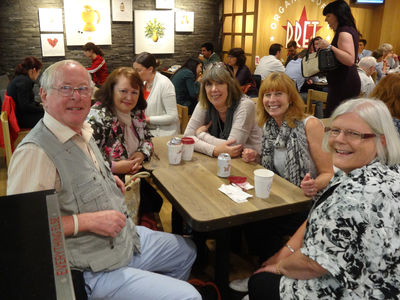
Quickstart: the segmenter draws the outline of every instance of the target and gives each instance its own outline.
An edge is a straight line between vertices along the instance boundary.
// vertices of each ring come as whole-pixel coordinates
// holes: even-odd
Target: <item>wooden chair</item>
[[[6,162],[7,168],[8,168],[12,153],[12,149],[11,144],[9,126],[7,113],[6,111],[2,111],[0,116],[1,120],[3,134],[5,149]]]
[[[328,93],[326,92],[310,89],[308,91],[307,98],[306,111],[305,111],[307,114],[314,115],[315,111],[315,104],[311,103],[314,101],[324,102],[323,103],[323,107],[325,108],[327,100]]]
[[[182,134],[183,134],[186,128],[189,121],[188,108],[187,106],[182,106],[184,105],[177,104],[178,118],[179,116],[180,125],[180,129]]]

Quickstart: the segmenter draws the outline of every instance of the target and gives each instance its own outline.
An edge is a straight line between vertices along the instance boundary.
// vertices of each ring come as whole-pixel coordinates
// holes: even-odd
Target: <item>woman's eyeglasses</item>
[[[358,133],[360,132],[344,129],[334,128],[326,127],[324,131],[330,135],[328,136],[335,137],[339,136],[342,131],[344,135],[347,139],[354,141],[376,137],[377,135],[373,133]]]

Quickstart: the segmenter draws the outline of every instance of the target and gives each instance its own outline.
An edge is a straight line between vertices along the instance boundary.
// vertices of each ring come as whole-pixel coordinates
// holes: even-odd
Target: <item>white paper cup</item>
[[[181,160],[182,152],[182,144],[176,145],[172,144],[171,145],[169,141],[167,144],[168,148],[168,155],[169,163],[173,165],[175,165],[180,164]]]
[[[272,185],[274,173],[270,170],[266,169],[258,169],[254,171],[254,177],[255,193],[256,197],[264,199],[269,197],[270,191]]]
[[[194,150],[194,139],[189,137],[183,137],[182,140],[183,147],[182,148],[182,159],[186,161],[188,161],[192,160],[192,158]]]

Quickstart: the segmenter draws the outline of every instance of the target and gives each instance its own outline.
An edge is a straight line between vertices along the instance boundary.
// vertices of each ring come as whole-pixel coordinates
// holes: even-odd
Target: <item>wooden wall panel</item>
[[[379,43],[381,44],[387,42],[393,45],[395,53],[400,54],[400,0],[386,0],[385,3],[382,19],[382,24],[380,30],[380,36]],[[372,21],[375,22],[375,20]]]

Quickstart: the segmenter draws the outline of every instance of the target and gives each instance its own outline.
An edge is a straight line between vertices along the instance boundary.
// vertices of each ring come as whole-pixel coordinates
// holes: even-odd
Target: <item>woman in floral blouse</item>
[[[341,169],[333,178],[321,197],[315,202],[307,220],[297,231],[285,247],[266,261],[249,282],[249,292],[250,300],[257,299],[398,299],[400,295],[400,233],[398,229],[400,218],[400,176],[399,172],[400,154],[400,141],[386,105],[379,100],[363,99],[354,99],[341,104],[332,115],[332,128],[328,128],[324,141],[325,146],[332,153],[334,165]]]
[[[94,131],[93,136],[105,159],[110,163],[112,172],[118,175],[133,174],[139,171],[142,167],[143,161],[150,159],[153,151],[153,145],[151,141],[152,136],[145,122],[144,110],[147,105],[142,93],[143,83],[137,72],[130,68],[124,66],[113,71],[107,78],[105,82],[95,94],[96,103],[92,107],[88,116],[88,121],[91,125]],[[141,201],[141,212],[159,211],[162,204],[162,200],[146,181],[142,179],[141,184],[141,193],[146,193],[146,201]],[[149,194],[153,195],[153,201],[147,201]],[[148,203],[151,207],[145,207]]]

